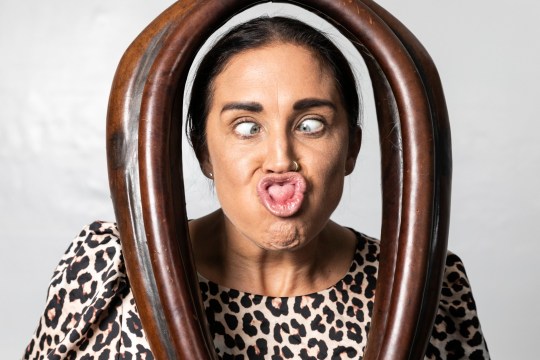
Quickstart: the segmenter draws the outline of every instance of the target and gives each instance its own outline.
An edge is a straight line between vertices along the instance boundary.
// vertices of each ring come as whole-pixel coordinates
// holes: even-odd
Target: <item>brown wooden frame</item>
[[[266,1],[230,0],[208,1],[187,0],[177,2],[155,19],[128,48],[118,67],[110,97],[107,126],[107,150],[110,186],[129,278],[144,328],[154,355],[159,359],[217,359],[207,325],[199,291],[188,231],[183,184],[181,149],[182,127],[182,99],[185,82],[192,60],[204,41],[230,17],[248,7]],[[314,12],[332,23],[357,46],[368,66],[372,80],[379,123],[383,201],[380,262],[376,300],[364,359],[422,359],[428,342],[439,298],[446,253],[450,205],[451,165],[450,133],[444,96],[437,71],[427,52],[413,35],[397,20],[371,0],[304,0],[287,1]]]

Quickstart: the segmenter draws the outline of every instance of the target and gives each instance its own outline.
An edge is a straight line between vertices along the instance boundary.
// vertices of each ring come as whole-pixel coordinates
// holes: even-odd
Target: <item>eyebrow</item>
[[[243,110],[252,112],[259,113],[263,111],[263,107],[260,103],[256,102],[231,102],[224,105],[221,111],[221,113],[231,110]]]
[[[331,101],[323,99],[313,98],[306,98],[298,101],[294,103],[293,108],[296,111],[304,110],[306,109],[318,107],[328,107],[337,110],[336,105]],[[232,110],[242,110],[251,112],[260,113],[263,111],[263,107],[260,103],[256,102],[229,102],[224,105],[221,111],[221,113]]]
[[[335,104],[331,101],[323,99],[315,98],[306,98],[308,99],[303,99],[298,101],[293,105],[293,109],[297,111],[311,108],[320,107],[328,107],[334,109],[332,110],[337,110],[337,108]]]

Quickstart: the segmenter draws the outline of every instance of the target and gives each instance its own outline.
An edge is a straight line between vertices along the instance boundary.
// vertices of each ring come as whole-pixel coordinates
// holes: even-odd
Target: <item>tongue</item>
[[[274,201],[279,202],[284,202],[293,197],[295,191],[295,187],[293,184],[289,184],[285,183],[286,184],[274,184],[269,187],[268,188],[268,192]]]

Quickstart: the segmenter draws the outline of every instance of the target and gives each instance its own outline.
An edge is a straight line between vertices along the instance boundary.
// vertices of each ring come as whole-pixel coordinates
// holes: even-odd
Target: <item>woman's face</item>
[[[346,113],[331,73],[305,48],[293,44],[276,43],[264,47],[246,51],[234,56],[214,80],[213,93],[206,125],[208,153],[203,159],[202,167],[206,174],[212,173],[217,194],[224,213],[227,235],[230,240],[247,247],[254,246],[268,250],[299,249],[321,232],[338,204],[342,193],[344,176],[352,171],[360,144],[360,131],[353,135],[354,142],[350,142]],[[294,162],[299,163],[299,170],[295,172]]]

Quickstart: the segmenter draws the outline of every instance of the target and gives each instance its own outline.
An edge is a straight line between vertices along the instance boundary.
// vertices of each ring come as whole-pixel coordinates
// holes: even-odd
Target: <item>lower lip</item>
[[[265,208],[274,215],[280,217],[288,217],[292,216],[298,212],[302,205],[306,188],[306,181],[303,176],[295,172],[288,173],[265,175],[259,182],[257,189],[258,196]],[[273,197],[271,194],[270,187],[282,186],[292,190],[284,191],[284,193],[291,192],[291,195],[281,199]]]

